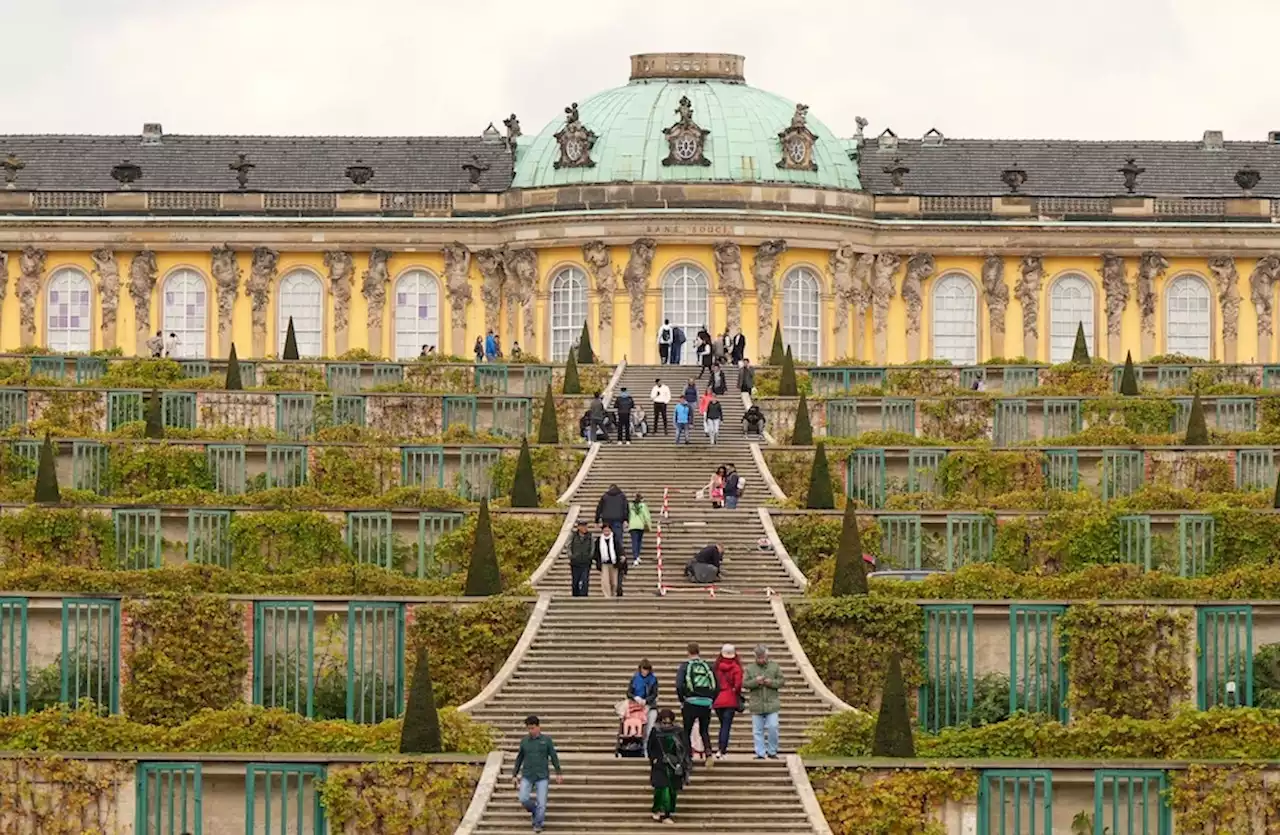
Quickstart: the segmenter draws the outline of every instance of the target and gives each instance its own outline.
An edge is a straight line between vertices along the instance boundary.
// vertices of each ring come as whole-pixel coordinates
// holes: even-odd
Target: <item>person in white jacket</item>
[[[671,391],[660,379],[655,379],[655,384],[651,391],[650,399],[654,405],[654,418],[652,430],[656,435],[658,430],[659,420],[661,420],[663,434],[669,434],[668,411],[668,405],[671,400]]]

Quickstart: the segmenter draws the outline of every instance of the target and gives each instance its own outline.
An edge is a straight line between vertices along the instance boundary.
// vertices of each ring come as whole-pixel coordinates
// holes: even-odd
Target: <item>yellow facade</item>
[[[509,333],[506,301],[496,320],[504,346],[523,338],[519,317],[532,316],[536,345],[522,345],[524,351],[547,359],[551,349],[551,280],[567,266],[581,270],[587,280],[587,321],[594,345],[607,360],[657,361],[657,329],[664,316],[663,280],[671,270],[687,264],[706,276],[709,289],[707,326],[717,335],[727,326],[728,303],[716,272],[712,243],[658,242],[645,295],[642,355],[635,357],[630,297],[621,280],[630,253],[627,245],[610,246],[617,287],[613,300],[612,344],[601,345],[601,292],[579,246],[558,245],[535,249],[540,283],[533,304],[517,318],[517,333]],[[1093,293],[1091,338],[1095,355],[1120,363],[1128,351],[1137,359],[1168,352],[1169,285],[1184,274],[1197,277],[1208,288],[1211,359],[1223,360],[1225,352],[1220,293],[1204,257],[1170,256],[1166,273],[1155,280],[1157,299],[1152,350],[1144,352],[1139,308],[1132,284],[1138,257],[1126,259],[1131,296],[1124,309],[1118,355],[1109,349],[1101,256],[1044,256],[1039,301],[1038,340],[1032,361],[1050,361],[1054,284],[1067,274],[1085,279]],[[390,258],[380,344],[370,344],[366,299],[361,290],[370,252],[353,249],[347,347],[391,358],[395,344],[395,284],[407,270],[422,269],[436,277],[440,330],[436,350],[450,353],[453,322],[443,275],[445,264],[441,250],[394,251]],[[938,254],[934,273],[923,282],[923,306],[920,312],[921,358],[932,357],[935,312],[932,291],[942,277],[958,273],[972,281],[978,302],[975,318],[979,360],[1023,355],[1022,308],[1016,289],[1021,267],[1021,256],[1004,256],[1004,282],[1009,291],[1004,344],[994,345],[981,280],[984,256]],[[794,246],[780,256],[774,281],[773,322],[781,322],[784,312],[783,278],[794,268],[807,268],[817,278],[819,289],[819,348],[821,361],[854,356],[874,360],[873,324],[869,312],[861,321],[857,346],[851,333],[842,344],[835,333],[835,300],[826,249]],[[73,267],[90,277],[92,287],[91,349],[119,348],[126,356],[137,352],[135,308],[128,287],[130,252],[117,252],[121,280],[115,344],[108,344],[102,326],[101,298],[88,250],[48,249],[36,312],[36,345],[48,341],[47,283],[56,270]],[[336,356],[335,302],[322,250],[280,252],[267,310],[265,356],[278,356],[284,340],[278,322],[280,280],[296,269],[315,274],[322,288],[324,356]],[[156,249],[157,279],[149,307],[153,331],[161,326],[164,282],[176,269],[191,269],[205,278],[207,298],[206,356],[218,356],[218,312],[207,252]],[[1251,363],[1266,355],[1259,351],[1257,320],[1248,279],[1258,259],[1241,257],[1236,263],[1239,297],[1236,360]],[[757,343],[758,301],[752,269],[755,247],[743,245],[741,323],[751,357],[768,351]],[[887,363],[909,362],[906,334],[908,312],[899,292],[906,258],[895,276],[896,291],[887,317]],[[12,289],[0,304],[0,347],[9,352],[22,346],[19,297]],[[235,300],[231,331],[241,357],[253,356],[252,304],[242,288]],[[485,331],[480,272],[473,260],[470,274],[472,300],[466,312],[466,346]],[[18,251],[8,251],[8,287],[13,288],[19,279]],[[252,270],[251,250],[236,253],[243,278]]]

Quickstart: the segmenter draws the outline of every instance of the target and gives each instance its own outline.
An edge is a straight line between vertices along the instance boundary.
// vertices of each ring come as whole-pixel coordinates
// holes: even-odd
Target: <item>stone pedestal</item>
[[[1107,348],[1108,352],[1106,357],[1110,362],[1115,363],[1119,361],[1123,354],[1122,347],[1122,338],[1120,334],[1110,334],[1109,332],[1108,337]]]

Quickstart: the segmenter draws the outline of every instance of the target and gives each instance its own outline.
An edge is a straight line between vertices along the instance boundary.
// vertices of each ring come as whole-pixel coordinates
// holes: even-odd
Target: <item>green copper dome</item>
[[[596,135],[588,153],[592,166],[571,164],[556,134],[574,131],[569,112],[548,124],[536,137],[519,141],[513,188],[526,188],[623,182],[689,183],[780,183],[849,190],[860,189],[857,166],[849,157],[845,142],[791,101],[742,83],[741,56],[711,54],[656,54],[633,56],[631,83],[593,96],[577,105],[580,127]],[[691,109],[682,135],[695,137],[675,152],[664,131],[682,123],[681,99],[687,97]],[[787,137],[791,161],[782,165],[785,145],[780,135],[795,125],[800,129]],[[697,127],[706,132],[697,150]],[[681,160],[676,153],[694,157],[692,165]]]

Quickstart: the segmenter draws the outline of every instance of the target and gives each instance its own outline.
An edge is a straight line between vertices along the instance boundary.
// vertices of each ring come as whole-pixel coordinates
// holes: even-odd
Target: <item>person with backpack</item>
[[[724,644],[716,661],[714,670],[718,681],[719,691],[712,706],[719,720],[718,746],[715,759],[721,759],[727,754],[733,720],[737,713],[743,710],[743,667],[733,644]]]
[[[761,643],[755,647],[753,660],[744,670],[745,687],[748,694],[748,708],[752,716],[752,727],[755,759],[778,759],[780,697],[779,692],[784,682],[783,674],[777,662],[769,658],[768,648]]]
[[[686,400],[679,400],[676,405],[674,410],[675,430],[675,443],[678,445],[682,443],[690,444],[690,433],[692,425],[692,408]]]
[[[646,741],[646,755],[650,763],[650,783],[653,790],[652,818],[655,822],[674,823],[678,794],[687,781],[692,766],[687,738],[676,725],[674,712],[669,709],[663,709],[657,713],[657,725],[650,731]]]
[[[744,486],[743,480],[732,463],[725,466],[727,470],[724,482],[724,509],[736,509]]]
[[[631,439],[631,415],[635,405],[634,399],[625,386],[622,386],[614,404],[617,414],[618,433],[617,438],[618,445],[630,445]]]
[[[669,319],[665,319],[663,324],[660,328],[658,338],[658,344],[660,364],[668,364],[670,358],[671,352],[673,333],[673,329],[670,323]]]
[[[720,690],[714,670],[708,662],[700,657],[700,649],[698,643],[690,643],[687,648],[688,658],[678,668],[676,675],[676,692],[681,708],[684,735],[689,751],[693,750],[691,734],[695,724],[699,725],[699,731],[704,757],[710,757],[712,750],[709,727],[713,703]]]

